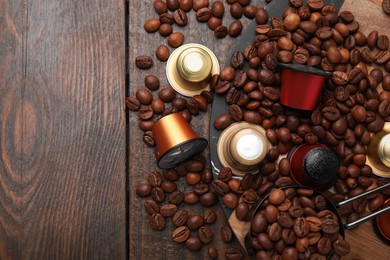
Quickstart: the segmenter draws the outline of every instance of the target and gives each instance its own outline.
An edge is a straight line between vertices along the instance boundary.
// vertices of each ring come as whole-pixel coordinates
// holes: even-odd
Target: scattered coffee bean
[[[140,69],[148,69],[152,67],[153,65],[153,61],[149,56],[145,55],[141,55],[141,56],[136,57],[135,62],[136,66]]]

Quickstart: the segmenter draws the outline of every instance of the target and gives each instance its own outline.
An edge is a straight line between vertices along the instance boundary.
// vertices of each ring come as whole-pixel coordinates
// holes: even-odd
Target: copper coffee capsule
[[[181,46],[170,55],[168,62],[167,60],[166,73],[167,77],[170,84],[176,91],[185,96],[191,97],[200,93],[205,90],[210,91],[210,80],[212,75],[219,74],[220,69],[218,61],[215,55],[211,50],[204,46],[199,44],[192,43]]]
[[[193,156],[201,152],[206,148],[208,143],[205,138],[198,137],[193,129],[180,113],[175,113],[163,117],[154,123],[152,130],[156,145],[156,153],[157,163],[160,168],[167,169],[174,167]]]
[[[373,134],[370,143],[367,147],[367,165],[371,166],[373,170],[374,174],[375,174],[381,177],[390,178],[390,122],[386,122],[384,128],[380,132]]]
[[[233,124],[223,131],[218,141],[217,150],[219,160],[224,167],[230,167],[235,175],[242,176],[248,173],[254,174],[258,172],[259,165],[266,155],[271,146],[265,134],[265,130],[260,126],[244,122],[241,122]]]

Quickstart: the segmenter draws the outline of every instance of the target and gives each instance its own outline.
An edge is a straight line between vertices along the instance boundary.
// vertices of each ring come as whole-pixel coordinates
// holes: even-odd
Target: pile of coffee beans
[[[287,188],[285,189],[274,189],[262,203],[252,219],[251,226],[251,244],[256,253],[256,259],[339,259],[343,256],[347,255],[351,250],[350,245],[343,238],[339,232],[341,228],[336,214],[327,208],[326,199],[321,195],[317,195],[311,189],[293,188]]]
[[[126,98],[126,106],[137,114],[140,121],[139,126],[144,132],[143,139],[147,145],[154,146],[152,127],[155,121],[161,117],[173,113],[181,113],[188,122],[202,111],[207,111],[208,103],[213,101],[213,93],[223,96],[230,108],[213,122],[216,129],[223,130],[235,121],[244,121],[262,125],[266,130],[267,137],[273,146],[268,152],[265,160],[259,167],[259,173],[255,175],[247,174],[241,179],[233,178],[230,168],[222,168],[217,179],[213,180],[213,176],[204,156],[198,155],[174,169],[150,172],[145,183],[138,184],[136,192],[139,197],[149,197],[144,203],[145,210],[150,216],[149,222],[152,229],[163,230],[170,218],[175,227],[172,231],[172,241],[185,244],[189,250],[197,250],[207,244],[210,258],[218,258],[218,250],[211,244],[217,235],[228,244],[234,237],[229,226],[222,227],[219,233],[214,235],[210,226],[215,220],[215,212],[212,208],[217,202],[217,195],[221,196],[224,206],[233,210],[240,221],[250,221],[258,202],[274,188],[281,188],[292,184],[289,159],[285,158],[276,163],[279,156],[288,152],[292,146],[307,143],[325,142],[334,147],[342,162],[334,190],[329,196],[330,200],[337,202],[384,184],[386,179],[375,177],[370,166],[366,165],[366,146],[371,140],[371,134],[381,130],[385,121],[390,121],[390,73],[389,38],[375,31],[367,35],[359,31],[359,25],[351,12],[345,11],[338,14],[333,6],[325,6],[322,0],[308,0],[305,7],[302,0],[290,0],[290,6],[284,10],[282,17],[269,17],[264,7],[256,8],[248,1],[228,0],[230,15],[238,20],[243,16],[257,21],[255,40],[243,50],[233,53],[229,65],[211,79],[211,92],[204,92],[189,99],[180,96],[169,86],[160,88],[160,81],[155,75],[146,75],[143,86],[132,96]],[[283,240],[283,231],[278,241],[273,231],[278,231],[279,220],[265,219],[266,229],[255,233],[252,244],[261,259],[296,256],[305,258],[308,254],[321,259],[331,251],[335,260],[349,251],[349,245],[337,234],[329,234],[329,227],[335,229],[336,222],[326,220],[335,218],[333,214],[318,208],[324,198],[305,194],[305,190],[295,190],[285,189],[285,200],[279,204],[278,190],[263,204],[284,213],[287,206],[300,207],[304,214],[290,219],[299,219],[296,230],[300,235],[302,223],[308,223],[310,233],[297,239],[294,227],[283,227],[285,240],[295,236],[294,242]],[[176,48],[184,42],[184,35],[173,30],[174,22],[179,28],[190,23],[188,12],[195,10],[197,22],[206,22],[217,38],[238,37],[244,29],[241,21],[233,21],[228,27],[221,24],[227,9],[221,1],[213,1],[210,7],[208,0],[155,0],[153,5],[159,17],[146,20],[144,27],[147,32],[159,32],[167,41],[170,47]],[[304,64],[332,72],[315,110],[311,112],[293,110],[280,105],[280,73],[277,62]],[[390,191],[384,191],[343,209],[340,213],[351,221],[379,208]],[[153,65],[153,59],[145,54],[135,58],[135,65],[140,69],[150,69]],[[232,247],[224,251],[226,259],[242,259],[244,255],[242,248]],[[169,47],[161,44],[154,53],[159,61],[166,61],[169,56]],[[204,208],[204,212],[190,212],[180,206],[184,204],[189,205],[199,204]],[[320,218],[322,228],[316,232],[310,230]],[[382,7],[385,13],[390,2],[385,0]],[[331,225],[322,226],[322,221]]]
[[[376,133],[382,129],[386,121],[390,121],[390,73],[390,57],[388,36],[375,31],[366,35],[359,31],[359,24],[351,12],[345,11],[338,14],[333,6],[325,6],[322,0],[307,1],[307,6],[303,6],[303,1],[290,0],[290,6],[284,10],[283,17],[269,17],[266,11],[259,8],[256,15],[257,29],[253,42],[240,51],[235,52],[231,55],[230,64],[221,70],[214,92],[224,97],[230,109],[215,119],[214,127],[221,131],[234,122],[241,121],[262,125],[266,130],[266,135],[274,147],[269,152],[266,160],[260,167],[260,174],[264,176],[263,166],[274,162],[279,155],[287,153],[293,146],[305,143],[313,144],[321,141],[334,147],[342,162],[335,185],[335,194],[330,198],[336,201],[340,201],[381,185],[387,180],[374,176],[371,167],[366,164],[366,146],[371,142],[371,133]],[[332,72],[332,76],[328,79],[316,108],[311,112],[294,110],[280,104],[280,84],[281,78],[278,62],[301,64]],[[356,203],[344,212],[351,220],[372,210],[376,210],[379,202],[383,201],[383,195],[379,194],[362,203]],[[274,171],[267,174],[282,177],[282,171]],[[283,175],[288,177],[290,172],[286,171]],[[372,208],[366,206],[372,203]],[[285,160],[284,165],[290,164]]]
[[[226,186],[222,186],[217,180],[213,180],[213,176],[212,172],[206,165],[206,158],[201,155],[197,155],[192,159],[178,166],[177,168],[160,171],[152,171],[148,174],[146,182],[141,183],[137,186],[136,193],[139,197],[148,198],[144,203],[144,209],[149,215],[149,222],[151,229],[159,231],[165,229],[167,225],[167,221],[171,220],[174,227],[171,234],[172,240],[177,243],[183,243],[188,250],[195,251],[201,249],[203,245],[207,245],[209,254],[212,259],[218,258],[218,250],[211,245],[215,236],[219,236],[222,241],[229,243],[234,240],[234,236],[233,232],[229,226],[221,226],[219,234],[214,234],[210,226],[216,221],[217,217],[216,213],[212,207],[216,205],[218,201],[217,194],[224,192],[229,195],[230,189],[223,181]],[[241,248],[235,247],[229,247],[225,253],[226,259],[241,259],[245,256]],[[199,204],[205,209],[200,213],[195,213],[185,209],[184,205],[194,205]],[[226,168],[223,175],[226,182],[231,176],[231,170]],[[257,198],[255,192],[253,197]]]

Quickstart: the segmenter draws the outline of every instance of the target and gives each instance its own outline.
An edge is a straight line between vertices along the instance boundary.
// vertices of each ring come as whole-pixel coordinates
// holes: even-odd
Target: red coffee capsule
[[[281,86],[281,94],[280,101],[283,105],[294,108],[304,110],[312,110],[314,109],[321,92],[324,83],[326,78],[331,76],[331,73],[308,66],[304,65],[287,63],[279,63],[279,65],[282,69]]]

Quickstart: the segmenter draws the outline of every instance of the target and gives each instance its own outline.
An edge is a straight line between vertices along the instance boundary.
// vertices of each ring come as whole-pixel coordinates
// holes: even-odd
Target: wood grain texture
[[[146,182],[146,178],[149,172],[157,169],[156,161],[153,155],[153,150],[147,147],[142,141],[142,132],[138,127],[138,121],[136,113],[130,113],[129,129],[130,143],[129,151],[130,157],[129,167],[130,173],[130,259],[200,259],[206,257],[206,246],[199,252],[190,252],[182,245],[175,244],[170,238],[173,226],[169,217],[167,227],[162,231],[154,231],[150,228],[148,216],[143,207],[144,200],[137,197],[135,193],[136,188],[139,183]],[[129,95],[134,95],[136,90],[144,86],[143,81],[146,74],[153,74],[159,77],[162,87],[169,85],[165,75],[165,63],[157,61],[154,55],[156,48],[161,44],[167,45],[167,40],[157,33],[146,33],[142,27],[147,18],[158,17],[152,6],[152,1],[140,1],[130,0],[129,16],[129,64],[130,82]],[[386,259],[389,252],[389,247],[379,240],[373,231],[371,223],[365,223],[356,229],[347,232],[346,238],[351,243],[352,253],[344,259]],[[192,10],[189,14],[189,23],[185,28],[180,28],[174,25],[174,31],[182,31],[185,36],[185,43],[195,42],[206,45],[216,53],[222,68],[226,63],[226,57],[231,47],[235,45],[237,39],[226,38],[222,40],[216,39],[213,34],[207,27],[207,25],[198,23],[195,18],[195,14]],[[380,8],[381,0],[366,1],[362,0],[346,0],[342,10],[351,10],[360,24],[361,29],[366,33],[375,29],[382,33],[390,36],[390,18],[384,15]],[[227,247],[219,238],[219,227],[227,223],[221,207],[217,205],[218,222],[211,226],[216,236],[213,241],[213,245],[219,248],[220,259],[223,259],[224,251]],[[210,107],[208,112],[194,118],[191,123],[199,135],[208,138]],[[137,69],[134,63],[134,58],[139,55],[150,55],[154,60],[154,65],[151,69],[144,71]],[[183,207],[188,209],[190,214],[201,213],[200,207]],[[231,20],[230,14],[225,14],[224,24],[228,25]],[[182,190],[189,190],[182,181],[178,187]],[[157,90],[152,94],[157,97]],[[261,5],[263,1],[254,2]],[[249,21],[242,19],[245,24]],[[234,245],[238,245],[237,241]]]
[[[37,258],[124,258],[126,254],[126,214],[125,115],[123,103],[125,91],[125,14],[123,1],[21,1],[8,0],[0,2],[0,58],[0,113],[1,117],[0,140],[1,153],[0,170],[0,259]]]

